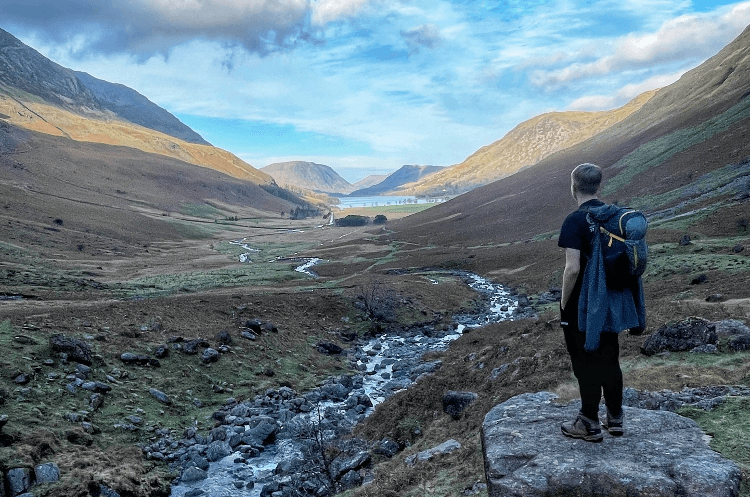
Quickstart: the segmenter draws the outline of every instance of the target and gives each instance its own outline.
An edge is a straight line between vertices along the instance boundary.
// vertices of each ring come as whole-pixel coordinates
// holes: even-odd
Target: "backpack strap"
[[[619,218],[618,223],[619,228],[621,235],[625,236],[625,233],[623,229],[623,219],[626,215],[637,212],[634,210],[625,210],[627,211],[623,211]]]

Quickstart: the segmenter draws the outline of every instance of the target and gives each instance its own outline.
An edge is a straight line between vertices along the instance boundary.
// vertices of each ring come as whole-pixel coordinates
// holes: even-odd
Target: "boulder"
[[[35,472],[36,484],[40,485],[47,483],[53,483],[59,481],[60,477],[60,471],[58,466],[54,463],[45,463],[35,467]]]
[[[49,337],[50,346],[53,352],[58,352],[67,354],[67,360],[87,365],[91,365],[92,359],[92,352],[90,346],[85,342],[81,340],[61,334],[56,334]]]
[[[717,345],[718,339],[715,326],[707,320],[697,317],[690,317],[677,323],[664,325],[651,335],[647,337],[641,349],[642,353],[649,356],[665,351],[677,352],[682,351],[688,351],[708,344]]]
[[[14,497],[24,493],[31,488],[31,469],[24,467],[22,468],[17,468],[9,469],[7,473],[8,488],[9,488],[11,497]]]
[[[207,364],[219,361],[220,354],[218,351],[212,348],[206,348],[201,354],[200,358],[203,363]]]
[[[666,497],[734,497],[739,493],[740,471],[735,463],[724,458],[709,448],[702,431],[695,422],[671,412],[655,411],[624,407],[625,433],[623,437],[612,437],[606,434],[603,443],[595,444],[562,436],[559,425],[576,417],[580,407],[579,401],[563,406],[551,403],[557,396],[547,391],[516,396],[496,406],[485,417],[481,432],[489,497],[520,497],[550,495],[575,495],[580,497],[614,495],[644,495]]]
[[[333,343],[327,342],[320,342],[316,344],[316,349],[320,352],[324,354],[331,355],[335,355],[340,354],[344,351],[341,347]]]
[[[388,438],[384,438],[384,439],[377,443],[373,451],[374,453],[382,455],[388,458],[392,457],[398,452],[399,448],[398,443],[393,440]]]
[[[453,419],[457,420],[460,419],[462,412],[478,398],[478,394],[473,392],[455,391],[447,391],[443,396],[442,403],[444,412],[450,415]]]
[[[198,338],[185,342],[181,350],[186,354],[191,355],[198,354],[198,347],[209,347],[210,345],[205,339]]]
[[[351,471],[357,470],[369,463],[371,459],[369,453],[364,450],[352,455],[346,454],[342,454],[333,459],[330,465],[330,473],[334,480],[338,480],[345,474]]]
[[[219,441],[217,440],[209,444],[206,450],[206,459],[211,462],[217,461],[233,453],[233,451],[229,443],[223,440]]]
[[[437,446],[409,456],[405,459],[405,463],[410,466],[413,466],[420,462],[428,461],[436,456],[450,453],[462,447],[460,443],[455,440],[451,439]]]
[[[149,391],[150,394],[160,402],[166,405],[171,405],[172,403],[171,399],[164,393],[152,387]]]
[[[207,472],[199,468],[193,466],[189,468],[184,471],[181,477],[181,481],[184,483],[191,483],[207,479]]]

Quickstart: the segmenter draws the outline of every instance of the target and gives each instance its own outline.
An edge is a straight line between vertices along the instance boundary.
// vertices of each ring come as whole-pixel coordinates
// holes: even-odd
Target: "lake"
[[[338,207],[342,209],[357,207],[372,207],[389,205],[434,203],[443,200],[421,198],[417,198],[412,196],[365,196],[363,197],[335,197],[339,199]]]

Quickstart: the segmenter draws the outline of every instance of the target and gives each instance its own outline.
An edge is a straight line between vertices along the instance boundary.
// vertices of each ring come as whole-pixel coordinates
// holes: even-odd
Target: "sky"
[[[274,162],[302,160],[326,164],[352,183],[372,174],[388,174],[407,164],[448,166],[460,163],[478,149],[497,140],[521,122],[545,112],[575,110],[596,111],[617,108],[644,91],[666,86],[722,49],[750,24],[750,2],[669,0],[129,0],[0,0],[0,26],[58,64],[133,88],[178,117],[214,145],[229,150],[258,169]]]

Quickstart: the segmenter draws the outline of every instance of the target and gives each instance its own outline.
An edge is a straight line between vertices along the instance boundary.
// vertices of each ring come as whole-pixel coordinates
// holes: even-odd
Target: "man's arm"
[[[565,254],[566,260],[563,276],[562,283],[561,308],[564,309],[571,295],[580,271],[580,250],[570,248],[566,248]]]

